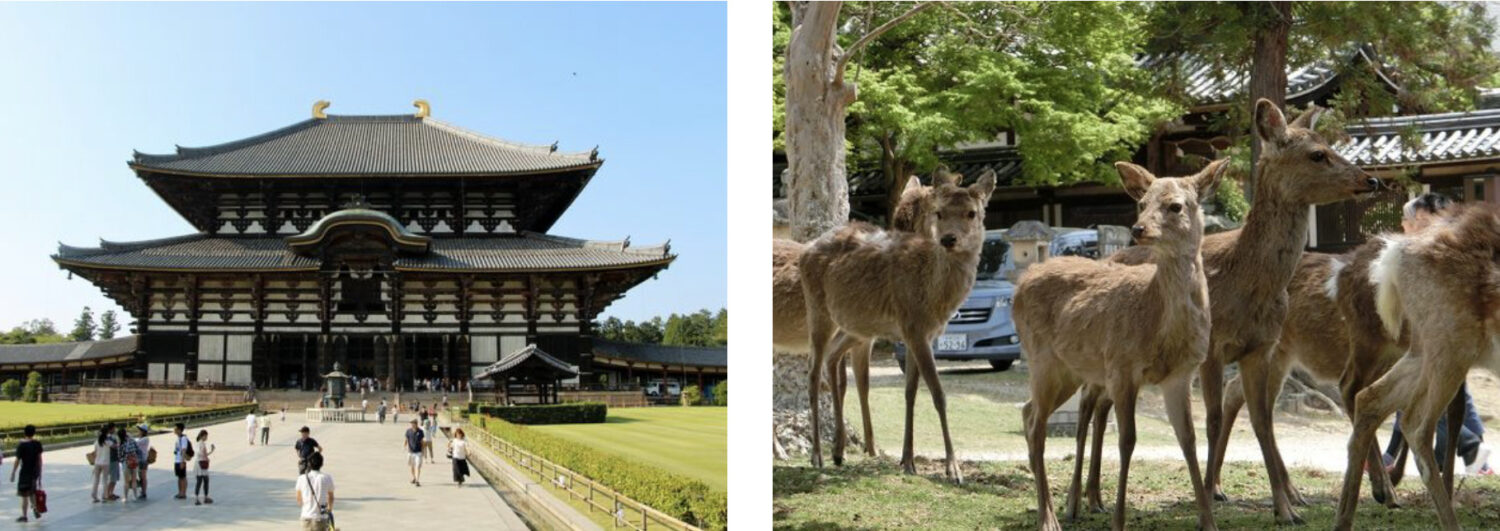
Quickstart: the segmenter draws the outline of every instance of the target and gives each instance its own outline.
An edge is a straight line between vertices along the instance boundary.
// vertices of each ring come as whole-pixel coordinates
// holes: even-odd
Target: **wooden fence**
[[[621,494],[587,477],[540,457],[490,433],[485,429],[474,426],[472,430],[480,444],[503,456],[515,466],[535,476],[538,482],[549,484],[557,490],[564,491],[569,499],[583,502],[590,514],[596,510],[611,515],[614,528],[626,528],[644,531],[648,529],[663,529],[701,531],[700,529]]]

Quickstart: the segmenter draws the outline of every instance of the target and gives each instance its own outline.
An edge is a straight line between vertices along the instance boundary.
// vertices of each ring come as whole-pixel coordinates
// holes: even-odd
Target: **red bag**
[[[40,513],[46,513],[48,510],[46,501],[47,497],[46,492],[39,488],[35,490],[34,497],[34,502],[35,512]]]

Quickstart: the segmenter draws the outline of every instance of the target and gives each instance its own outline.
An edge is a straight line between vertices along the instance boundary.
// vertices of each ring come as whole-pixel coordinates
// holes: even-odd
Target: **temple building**
[[[431,119],[427,103],[419,99],[415,115],[328,115],[326,101],[314,104],[313,118],[241,140],[162,155],[137,153],[128,164],[138,177],[196,229],[195,233],[129,243],[102,241],[98,247],[61,246],[52,259],[62,268],[93,283],[133,316],[137,351],[124,376],[154,380],[251,384],[261,388],[316,388],[336,361],[353,376],[379,378],[389,387],[410,387],[413,378],[467,379],[505,355],[532,345],[573,366],[582,382],[593,382],[593,321],[599,313],[633,287],[667,268],[675,257],[666,244],[641,248],[624,241],[587,241],[547,233],[604,163],[597,150],[564,153],[556,145],[522,146]]]

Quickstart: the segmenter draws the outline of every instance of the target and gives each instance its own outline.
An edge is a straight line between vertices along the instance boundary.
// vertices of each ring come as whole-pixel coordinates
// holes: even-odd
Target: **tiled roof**
[[[1152,71],[1169,73],[1175,68],[1179,69],[1184,92],[1190,101],[1200,106],[1230,103],[1248,88],[1250,72],[1246,70],[1230,69],[1203,56],[1184,51],[1167,53],[1149,54],[1138,57],[1137,64],[1140,68]],[[1302,64],[1287,64],[1286,101],[1294,102],[1323,88],[1338,77],[1341,64],[1349,65],[1360,63],[1375,65],[1375,73],[1383,83],[1395,89],[1396,84],[1384,74],[1370,48],[1361,46],[1341,58],[1327,58]]]
[[[398,256],[393,265],[400,270],[444,271],[449,270],[505,272],[514,271],[584,270],[636,266],[663,265],[674,259],[669,246],[631,247],[628,242],[595,242],[527,232],[514,237],[460,238],[436,238],[432,240],[430,253],[418,256]],[[188,270],[316,270],[320,265],[320,260],[292,253],[280,237],[217,237],[201,233],[164,239],[126,243],[102,242],[99,248],[83,248],[60,245],[54,260],[65,264],[118,269]]]
[[[203,148],[177,148],[177,153],[159,155],[136,153],[131,166],[141,170],[232,176],[341,175],[380,176],[441,175],[491,175],[522,174],[594,167],[601,163],[596,150],[572,153],[556,151],[556,144],[545,146],[522,145],[475,133],[429,118],[401,115],[352,116],[330,115],[326,118],[314,118],[249,138]]]
[[[474,379],[483,379],[497,376],[516,367],[529,360],[537,360],[533,363],[558,372],[577,377],[578,371],[569,364],[558,359],[546,353],[533,344],[529,344],[522,348],[506,355],[501,359],[487,366],[476,375]]]
[[[106,358],[135,353],[138,345],[137,336],[126,337],[94,341],[45,344],[0,345],[0,366],[11,364],[32,364],[79,361]]]
[[[713,367],[727,367],[727,347],[695,347],[619,342],[596,338],[593,343],[595,355],[643,362],[676,365]]]
[[[1459,162],[1475,159],[1500,159],[1500,108],[1468,112],[1405,116],[1371,119],[1361,123],[1351,123],[1346,129],[1350,138],[1335,145],[1334,149],[1345,158],[1357,165],[1368,167]],[[1415,146],[1405,147],[1400,140],[1403,133],[1420,134],[1420,140]]]

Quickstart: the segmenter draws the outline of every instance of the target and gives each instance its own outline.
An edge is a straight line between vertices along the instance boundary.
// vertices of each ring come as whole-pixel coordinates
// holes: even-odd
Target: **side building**
[[[533,344],[577,367],[582,381],[593,381],[594,318],[629,289],[658,274],[675,259],[667,244],[637,248],[628,241],[589,241],[547,234],[603,164],[597,151],[568,152],[500,140],[432,119],[426,102],[418,100],[416,115],[326,115],[327,102],[314,105],[313,118],[238,141],[160,155],[136,153],[128,167],[198,232],[130,244],[102,241],[98,247],[61,246],[52,259],[62,268],[93,283],[133,316],[139,350],[125,377],[174,382],[217,382],[269,388],[316,389],[336,362],[352,376],[378,378],[389,388],[410,387],[414,379],[464,380],[505,354]]]

